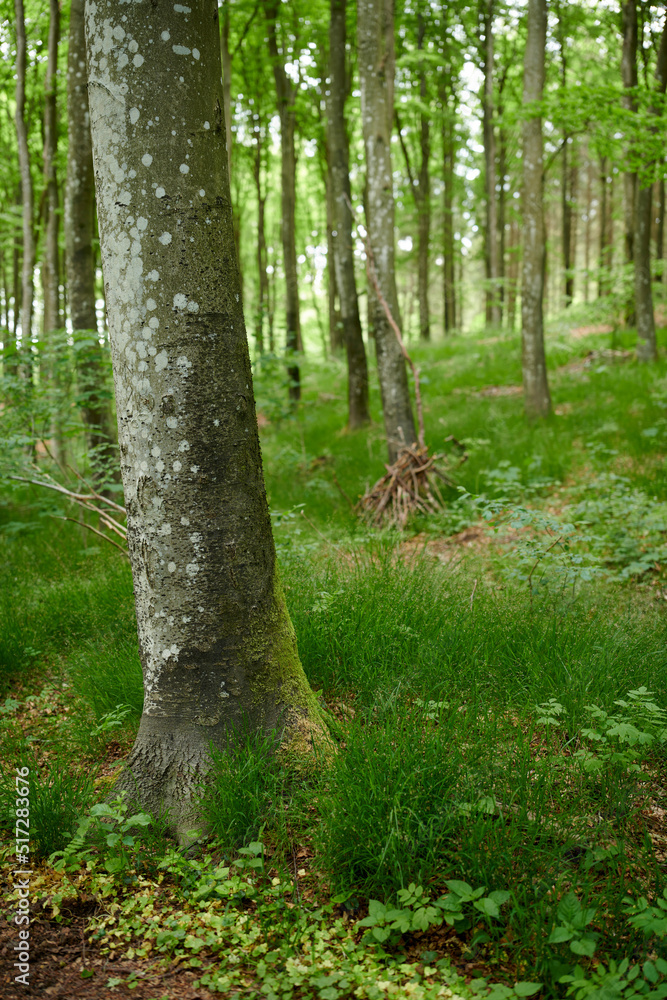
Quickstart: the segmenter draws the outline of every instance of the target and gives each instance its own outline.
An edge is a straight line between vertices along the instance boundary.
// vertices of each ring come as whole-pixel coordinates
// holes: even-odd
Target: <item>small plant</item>
[[[576,955],[592,957],[595,952],[599,935],[586,929],[594,919],[596,910],[592,908],[584,909],[575,894],[570,892],[561,901],[557,910],[557,917],[559,922],[552,930],[547,940],[547,944],[568,944],[571,951]]]
[[[133,715],[133,710],[131,706],[119,704],[116,708],[102,716],[98,724],[91,731],[91,737],[99,737],[109,732],[114,729],[122,728],[126,721],[128,716]]]
[[[636,929],[642,931],[646,938],[653,937],[662,940],[667,937],[667,888],[662,897],[658,898],[655,905],[650,905],[646,897],[641,897],[637,900],[623,900],[629,924]],[[662,972],[667,972],[664,968]]]
[[[630,965],[629,959],[625,958],[620,963],[610,960],[608,966],[600,963],[588,973],[578,964],[572,973],[560,977],[559,982],[568,987],[566,996],[575,1000],[607,1000],[630,1000],[635,997],[645,997],[651,1000],[663,1000],[667,995],[667,983],[662,979],[667,973],[667,962],[661,959],[644,962],[642,966],[638,964]]]
[[[500,919],[500,908],[510,899],[510,892],[496,890],[485,897],[485,887],[474,889],[467,883],[459,880],[449,880],[445,882],[451,892],[432,902],[421,887],[411,883],[408,888],[399,890],[397,898],[401,908],[374,900],[369,901],[369,914],[356,925],[368,928],[363,939],[391,945],[397,944],[403,934],[415,931],[425,931],[431,926],[440,926],[443,922],[462,932],[473,926],[475,915],[469,912],[471,907],[481,913],[487,922]]]
[[[68,845],[62,850],[54,852],[49,860],[56,870],[70,872],[78,870],[82,863],[92,861],[97,853],[105,855],[104,866],[108,873],[117,874],[126,871],[133,863],[133,850],[137,845],[134,831],[138,827],[148,827],[152,822],[152,818],[149,814],[141,812],[127,817],[128,805],[121,796],[109,803],[98,803],[92,806],[88,814],[79,823],[76,833]]]

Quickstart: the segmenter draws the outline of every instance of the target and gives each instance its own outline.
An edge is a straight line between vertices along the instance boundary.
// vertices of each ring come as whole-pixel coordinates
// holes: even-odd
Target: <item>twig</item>
[[[343,489],[341,485],[338,480],[335,470],[332,470],[332,476],[334,484],[343,497],[347,502],[353,511],[355,510],[355,505],[349,496]]]
[[[50,515],[55,519],[65,520],[79,525],[97,534],[122,552],[123,555],[129,559],[129,555],[126,549],[110,538],[102,532],[87,523],[68,516]]]
[[[472,614],[473,608],[473,604],[478,581],[479,580],[475,579],[470,597],[470,611]]]
[[[533,609],[533,599],[532,576],[539,563],[547,553],[562,541],[563,536],[561,535],[545,550],[537,558],[530,571],[528,577],[528,581],[530,597],[531,613]]]

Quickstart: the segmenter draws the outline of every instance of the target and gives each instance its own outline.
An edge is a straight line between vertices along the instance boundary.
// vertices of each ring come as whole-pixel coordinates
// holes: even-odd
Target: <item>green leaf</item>
[[[94,974],[94,970],[88,969],[82,969],[80,975],[81,979],[86,979],[91,978]]]
[[[497,918],[500,916],[500,911],[496,903],[490,898],[490,897],[486,897],[475,901],[473,905],[478,910],[488,917]]]
[[[659,974],[655,964],[651,961],[648,960],[644,962],[642,969],[645,978],[654,984],[658,982]]]
[[[596,940],[590,937],[587,937],[575,940],[570,943],[570,950],[575,954],[590,957],[594,955],[596,948]]]
[[[538,992],[542,988],[543,984],[542,983],[528,982],[517,982],[514,986],[514,992],[516,996],[523,997],[531,996]]]
[[[557,944],[566,942],[571,940],[575,933],[562,926],[560,926],[553,929],[547,941],[550,944]]]

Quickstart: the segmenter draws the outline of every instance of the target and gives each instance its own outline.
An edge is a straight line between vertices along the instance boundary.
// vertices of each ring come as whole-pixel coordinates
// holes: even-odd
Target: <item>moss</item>
[[[333,751],[333,745],[316,699],[303,670],[298,653],[296,636],[286,604],[278,571],[276,567],[273,584],[273,607],[262,640],[264,663],[262,668],[253,674],[251,688],[253,702],[260,708],[268,703],[282,706],[285,720],[280,752],[298,771],[313,766],[324,757],[329,759]]]

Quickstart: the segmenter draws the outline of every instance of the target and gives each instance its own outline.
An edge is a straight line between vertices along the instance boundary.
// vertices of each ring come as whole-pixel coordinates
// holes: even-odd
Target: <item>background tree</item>
[[[357,0],[357,26],[362,118],[366,168],[367,225],[375,272],[381,293],[395,321],[400,325],[394,262],[394,208],[391,139],[393,119],[394,41],[393,0]],[[405,362],[396,337],[379,300],[369,287],[373,310],[373,323],[376,346],[378,371],[390,463],[394,462],[401,448],[417,441],[410,397]]]
[[[524,61],[524,87],[523,96],[525,120],[523,126],[523,219],[524,241],[522,289],[522,365],[525,409],[528,417],[545,417],[551,412],[551,401],[547,378],[543,326],[543,302],[545,245],[543,207],[543,149],[542,122],[538,102],[542,100],[544,86],[547,19],[546,0],[529,0],[528,13],[528,30]]]
[[[351,190],[349,174],[349,147],[344,107],[348,91],[346,63],[346,0],[331,0],[329,39],[329,80],[327,105],[328,115],[328,140],[331,169],[332,246],[348,370],[348,424],[351,430],[369,421],[368,370],[360,318],[354,264],[351,203]]]

